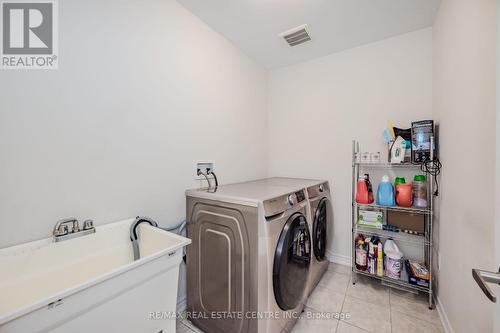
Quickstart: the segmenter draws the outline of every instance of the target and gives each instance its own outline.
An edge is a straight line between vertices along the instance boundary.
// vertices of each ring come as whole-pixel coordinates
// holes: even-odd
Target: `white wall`
[[[81,219],[94,218],[97,225],[139,215],[151,216],[164,226],[175,225],[185,217],[185,189],[200,186],[194,179],[194,161],[200,159],[216,160],[215,168],[222,183],[265,177],[267,170],[266,139],[267,73],[228,42],[172,0],[117,0],[99,1],[59,0],[60,20],[60,63],[57,71],[1,71],[0,80],[0,247],[51,236],[53,226],[58,219],[73,216]],[[180,297],[184,294],[182,279]]]
[[[496,23],[497,27],[496,36],[496,50],[497,54],[496,65],[496,126],[495,133],[500,133],[500,83],[500,61],[499,57],[500,53],[500,0],[496,0],[497,11],[496,14],[497,21]],[[500,263],[500,172],[496,171],[495,214],[495,263]],[[500,331],[500,304],[497,303],[494,311],[494,331],[496,332]],[[496,146],[495,149],[496,153],[495,170],[498,170],[498,166],[500,165],[500,135],[497,134],[495,142]],[[494,289],[495,295],[500,295],[500,285],[497,285]]]
[[[434,118],[440,123],[440,158],[443,164],[441,184],[439,227],[440,245],[439,297],[454,332],[493,332],[493,305],[483,294],[472,278],[471,268],[494,270],[499,266],[494,260],[494,235],[495,121],[496,27],[496,0],[443,0],[434,24]]]
[[[271,176],[311,177],[328,179],[333,188],[333,203],[335,223],[333,240],[330,244],[330,253],[344,257],[350,256],[351,210],[351,140],[356,139],[361,142],[361,151],[382,151],[385,157],[386,147],[383,143],[382,134],[388,119],[392,119],[395,126],[409,127],[411,121],[430,118],[432,106],[432,29],[425,29],[352,49],[300,64],[271,71],[269,75],[269,172]]]
[[[136,0],[88,1],[60,0],[60,65],[57,71],[3,71],[0,75],[0,247],[49,236],[56,221],[64,217],[93,218],[99,224],[142,214],[151,216],[165,226],[176,224],[185,217],[184,189],[200,186],[194,179],[194,161],[198,159],[215,159],[215,167],[222,182],[231,182],[266,176],[266,116],[267,76],[264,70],[173,0]]]

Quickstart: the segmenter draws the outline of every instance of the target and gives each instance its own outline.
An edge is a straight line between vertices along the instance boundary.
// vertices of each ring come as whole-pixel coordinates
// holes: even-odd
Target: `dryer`
[[[312,259],[310,272],[310,276],[308,284],[308,295],[310,295],[328,268],[329,262],[326,256],[326,252],[328,243],[328,229],[333,229],[333,218],[329,184],[327,180],[318,184],[307,187],[307,191],[311,226],[311,235],[313,243]]]
[[[285,186],[276,186],[255,182],[219,186],[214,193],[203,190],[186,190],[187,206],[187,232],[193,243],[187,250],[188,319],[206,333],[266,333],[289,332],[302,312],[307,298],[307,287],[310,277],[309,270],[312,252],[309,225],[307,219],[307,204],[305,189],[293,190]]]
[[[272,186],[286,186],[293,190],[304,189],[306,192],[308,204],[308,219],[312,243],[312,255],[310,269],[310,274],[307,286],[307,295],[311,294],[327,269],[328,269],[329,261],[326,256],[326,252],[328,244],[328,232],[332,233],[333,229],[333,212],[331,202],[329,182],[325,180],[279,177],[274,177],[257,180],[253,182],[265,184]]]

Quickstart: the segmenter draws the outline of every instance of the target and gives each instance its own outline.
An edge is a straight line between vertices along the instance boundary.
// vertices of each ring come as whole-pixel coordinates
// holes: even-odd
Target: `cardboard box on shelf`
[[[420,233],[425,233],[425,217],[423,214],[419,214],[406,212],[392,211],[388,211],[387,216],[387,224],[398,227],[402,230],[407,230],[414,231]]]

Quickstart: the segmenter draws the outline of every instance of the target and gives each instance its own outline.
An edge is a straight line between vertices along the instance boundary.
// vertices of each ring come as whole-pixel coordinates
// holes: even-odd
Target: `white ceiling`
[[[273,68],[292,64],[401,34],[431,26],[436,12],[439,6],[440,0],[176,0],[218,32],[228,39],[250,56],[267,68]],[[288,46],[277,34],[303,24],[308,24],[312,41],[293,47]]]

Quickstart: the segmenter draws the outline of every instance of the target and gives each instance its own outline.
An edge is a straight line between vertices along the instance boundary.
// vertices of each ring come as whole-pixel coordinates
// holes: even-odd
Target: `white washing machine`
[[[214,193],[203,190],[186,190],[187,208],[187,231],[192,243],[187,252],[188,317],[194,324],[207,333],[268,333],[289,332],[302,312],[307,298],[307,287],[310,277],[309,270],[312,252],[309,225],[307,221],[307,202],[305,189],[293,190],[285,186],[273,186],[260,182],[243,183],[219,186]]]
[[[333,213],[331,201],[329,182],[324,180],[278,177],[273,177],[254,181],[257,183],[261,183],[273,186],[286,186],[292,190],[305,189],[308,203],[308,219],[312,241],[312,249],[313,247],[310,269],[310,274],[307,286],[307,295],[311,294],[328,268],[329,262],[326,256],[326,252],[328,244],[327,233],[329,229],[333,231]]]

